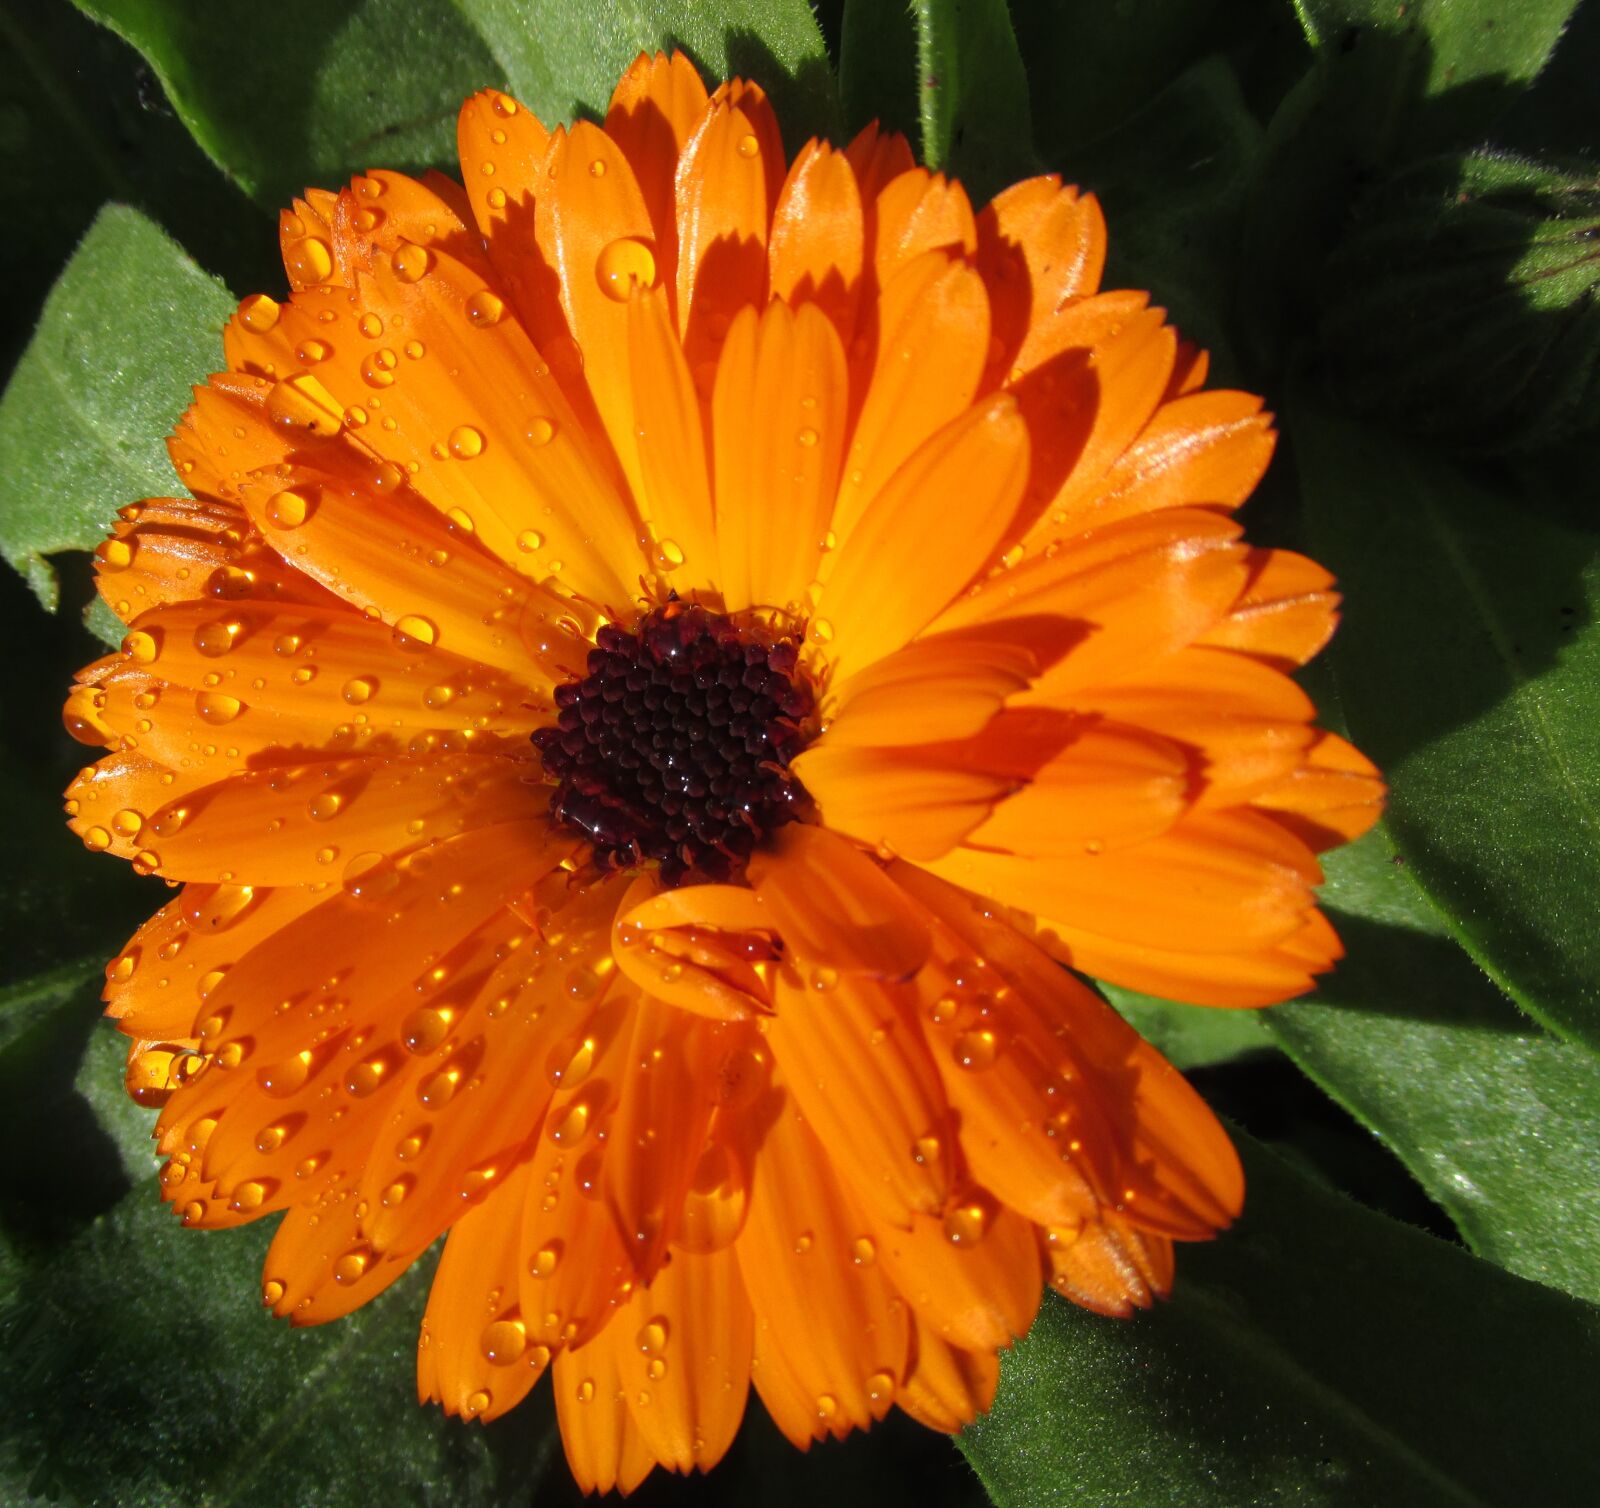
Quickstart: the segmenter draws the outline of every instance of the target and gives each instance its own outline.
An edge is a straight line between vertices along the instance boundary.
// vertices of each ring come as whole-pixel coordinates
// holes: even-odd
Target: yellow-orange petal
[[[978,232],[968,196],[960,183],[916,167],[888,181],[876,195],[874,261],[877,285],[885,289],[900,269],[928,251],[940,250],[962,258],[973,258],[978,248]]]
[[[1110,1214],[1073,1232],[1053,1232],[1047,1245],[1051,1286],[1074,1303],[1107,1316],[1126,1318],[1137,1308],[1148,1308],[1156,1297],[1166,1296],[1172,1277],[1172,1242],[1166,1238],[1137,1232]]]

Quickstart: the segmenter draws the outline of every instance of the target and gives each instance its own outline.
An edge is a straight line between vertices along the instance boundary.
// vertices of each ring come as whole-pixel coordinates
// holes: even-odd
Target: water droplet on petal
[[[475,458],[483,452],[485,441],[482,432],[468,424],[457,427],[450,432],[448,439],[448,447],[452,455],[463,460]]]
[[[436,624],[421,615],[409,614],[398,619],[394,626],[394,640],[401,649],[432,646],[437,642],[438,632]]]
[[[236,719],[244,709],[244,705],[238,698],[214,691],[203,691],[196,694],[195,702],[196,712],[203,721],[213,725],[223,725]]]
[[[553,438],[556,432],[556,424],[547,417],[539,416],[532,419],[526,428],[524,436],[528,443],[537,447],[548,444]]]
[[[526,1332],[522,1322],[515,1320],[500,1320],[489,1325],[482,1333],[481,1348],[486,1359],[494,1366],[509,1365],[519,1360],[527,1348]]]
[[[473,293],[465,302],[465,313],[470,323],[479,328],[490,327],[500,322],[505,312],[504,301],[486,289]]]
[[[643,240],[625,237],[612,241],[601,250],[596,265],[596,276],[602,291],[613,300],[624,302],[629,298],[635,284],[642,288],[650,288],[655,285],[657,270],[653,249]]]
[[[417,282],[428,272],[432,262],[432,255],[425,247],[409,242],[402,242],[391,255],[391,265],[396,276],[400,281],[410,284]]]

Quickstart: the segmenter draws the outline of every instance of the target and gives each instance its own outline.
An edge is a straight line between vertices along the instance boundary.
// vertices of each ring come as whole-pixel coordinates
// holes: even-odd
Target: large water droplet
[[[596,263],[596,275],[601,289],[610,299],[626,303],[636,284],[641,288],[651,288],[656,284],[657,268],[653,250],[647,242],[634,238],[621,238],[611,242],[601,250]]]

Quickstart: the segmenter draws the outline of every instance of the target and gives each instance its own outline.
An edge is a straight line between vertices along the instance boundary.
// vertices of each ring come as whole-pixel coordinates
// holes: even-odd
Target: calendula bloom
[[[1044,1286],[1116,1315],[1168,1288],[1175,1241],[1208,1238],[1240,1209],[1241,1172],[1227,1137],[1183,1079],[1062,965],[1187,1001],[1242,1007],[1296,995],[1339,951],[1314,902],[1318,851],[1369,825],[1382,791],[1368,762],[1326,732],[1287,673],[1324,643],[1335,617],[1329,576],[1300,555],[1248,547],[1231,515],[1267,465],[1273,434],[1255,397],[1202,390],[1206,364],[1137,292],[1096,292],[1106,242],[1096,202],[1041,176],[974,212],[960,185],[915,167],[904,140],[868,128],[843,152],[811,141],[787,164],[771,106],[749,82],[707,90],[682,56],[632,66],[604,122],[550,131],[503,93],[475,95],[460,114],[461,184],[376,171],[298,202],[280,220],[290,297],[246,299],[223,335],[227,369],[200,389],[169,445],[187,496],[133,504],[99,552],[99,589],[129,629],[121,651],[86,669],[67,711],[77,735],[109,750],[67,793],[80,836],[181,887],[107,971],[136,1098],[158,1105],[164,1192],[187,1225],[211,1229],[282,1215],[264,1265],[263,1302],[297,1324],[328,1321],[371,1299],[448,1231],[419,1340],[418,1393],[467,1418],[504,1414],[550,1369],[569,1461],[585,1488],[633,1487],[653,1466],[709,1467],[733,1439],[751,1385],[796,1445],[867,1426],[895,1404],[937,1430],[956,1430],[990,1403],[1001,1349],[1029,1326]]]

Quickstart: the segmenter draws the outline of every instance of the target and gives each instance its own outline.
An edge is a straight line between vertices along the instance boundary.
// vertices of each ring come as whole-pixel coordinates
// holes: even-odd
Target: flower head
[[[159,1106],[164,1191],[187,1225],[221,1228],[279,1213],[262,1299],[296,1324],[327,1321],[369,1300],[448,1231],[420,1338],[419,1393],[466,1417],[497,1417],[551,1370],[569,1459],[585,1486],[631,1486],[654,1466],[709,1467],[730,1444],[751,1384],[796,1444],[866,1426],[892,1406],[953,1431],[989,1404],[1000,1350],[1029,1326],[1044,1280],[1089,1307],[1123,1314],[1169,1285],[1174,1240],[1205,1239],[1239,1210],[1242,1178],[1228,1139],[1182,1078],[1062,965],[1193,1002],[1253,1006],[1297,994],[1339,951],[1314,902],[1318,851],[1368,826],[1382,790],[1360,754],[1325,732],[1287,673],[1323,644],[1335,617],[1329,577],[1304,557],[1246,546],[1231,515],[1267,465],[1273,436],[1256,398],[1202,389],[1206,364],[1136,292],[1097,293],[1105,239],[1096,202],[1046,177],[1016,185],[976,215],[959,185],[914,167],[904,140],[868,129],[843,152],[813,141],[787,164],[771,108],[752,83],[706,89],[681,56],[633,65],[604,122],[550,131],[502,93],[469,99],[459,123],[463,181],[376,172],[297,202],[280,223],[291,296],[247,298],[223,336],[228,368],[201,388],[170,444],[187,496],[133,504],[99,552],[99,587],[129,628],[122,650],[83,672],[68,724],[108,752],[68,792],[82,838],[182,887],[107,971],[135,1096]]]

